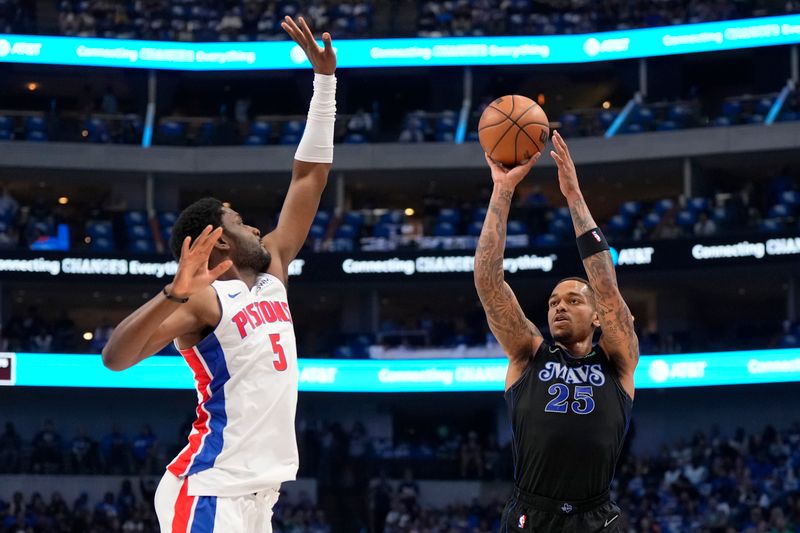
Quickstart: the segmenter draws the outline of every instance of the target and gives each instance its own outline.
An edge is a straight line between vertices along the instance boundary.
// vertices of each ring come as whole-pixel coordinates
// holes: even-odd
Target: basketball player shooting
[[[179,262],[176,276],[162,291],[119,324],[102,353],[105,366],[116,371],[129,368],[174,341],[194,374],[198,397],[197,416],[184,450],[169,464],[154,498],[161,532],[270,532],[272,511],[282,482],[294,479],[299,465],[294,423],[298,388],[298,374],[295,336],[287,298],[288,267],[303,245],[315,216],[332,162],[335,113],[336,58],[328,32],[321,36],[325,47],[320,48],[302,17],[296,22],[287,16],[281,26],[305,52],[314,70],[314,92],[309,109],[307,125],[295,155],[292,177],[276,229],[262,237],[259,230],[244,223],[240,215],[213,198],[204,198],[184,209],[175,223],[170,245]]]
[[[515,189],[541,155],[509,170],[487,157],[494,184],[493,191],[475,257],[475,284],[490,327],[509,359],[504,395],[510,412],[513,434],[515,489],[503,512],[501,531],[531,531],[537,533],[580,533],[621,531],[618,507],[610,500],[609,489],[628,424],[634,396],[634,371],[639,359],[638,341],[634,331],[633,318],[620,293],[608,245],[592,217],[581,192],[570,151],[558,132],[554,132],[552,156],[557,164],[560,189],[568,203],[587,279],[568,278],[557,283],[548,300],[548,323],[553,342],[545,340],[537,327],[526,318],[516,297],[504,279],[503,260],[508,214]],[[603,332],[597,345],[593,345],[593,334],[599,326]]]

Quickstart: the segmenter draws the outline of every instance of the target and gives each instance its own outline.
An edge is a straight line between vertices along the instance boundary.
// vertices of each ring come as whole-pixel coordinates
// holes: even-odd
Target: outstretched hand
[[[326,75],[334,74],[336,67],[336,56],[332,44],[331,35],[327,32],[322,33],[323,49],[319,46],[314,38],[313,34],[303,17],[298,17],[298,22],[295,22],[290,16],[286,16],[281,26],[302,49],[312,65],[315,73]]]
[[[168,292],[177,297],[187,297],[209,285],[232,266],[233,262],[229,259],[224,261],[209,271],[208,264],[209,258],[214,246],[224,231],[222,227],[214,228],[209,224],[194,241],[188,235],[183,242],[177,272]]]
[[[554,131],[552,137],[553,145],[555,150],[550,152],[551,157],[555,160],[558,168],[558,176],[560,189],[562,193],[568,200],[580,196],[581,194],[574,163],[566,143],[557,131]]]
[[[536,154],[525,163],[509,169],[492,159],[489,155],[485,153],[486,160],[491,170],[492,179],[495,185],[504,186],[515,188],[530,171],[541,155],[541,153]]]

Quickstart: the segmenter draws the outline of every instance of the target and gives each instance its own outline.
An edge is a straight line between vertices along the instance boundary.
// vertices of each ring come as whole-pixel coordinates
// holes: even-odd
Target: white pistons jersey
[[[251,290],[240,280],[215,281],[212,285],[221,305],[221,319],[215,330],[195,346],[180,351],[194,373],[198,397],[197,417],[189,436],[189,443],[167,468],[173,474],[181,478],[188,476],[188,494],[192,496],[215,496],[236,497],[278,487],[284,481],[295,479],[299,460],[294,426],[298,391],[298,374],[296,341],[285,287],[279,279],[269,274],[261,274]]]

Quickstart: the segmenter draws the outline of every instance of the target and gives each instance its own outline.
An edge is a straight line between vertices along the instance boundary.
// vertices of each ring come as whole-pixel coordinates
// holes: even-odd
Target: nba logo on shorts
[[[523,514],[519,516],[518,523],[518,528],[523,529],[524,529],[526,522],[526,516],[527,515]]]

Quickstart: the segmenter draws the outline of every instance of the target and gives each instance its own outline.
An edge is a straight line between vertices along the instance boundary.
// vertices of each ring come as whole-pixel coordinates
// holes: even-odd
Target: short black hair
[[[576,276],[567,277],[562,279],[557,282],[554,288],[560,284],[567,281],[576,281],[586,285],[592,298],[595,296],[594,291],[590,283],[587,279],[580,277]]]
[[[170,248],[176,260],[180,258],[181,251],[184,239],[188,236],[195,240],[210,223],[215,228],[222,226],[222,212],[223,204],[219,199],[208,197],[199,200],[190,205],[181,212],[176,221],[172,229],[170,240]]]

